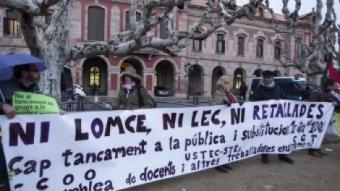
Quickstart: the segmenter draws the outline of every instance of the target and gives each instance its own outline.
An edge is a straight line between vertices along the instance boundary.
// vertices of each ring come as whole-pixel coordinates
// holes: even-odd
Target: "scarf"
[[[130,84],[125,84],[123,85],[123,89],[128,90],[126,91],[130,91],[134,88],[135,84],[136,83],[128,83]]]
[[[124,84],[123,83],[122,89],[123,87],[123,91],[124,89],[126,93],[126,97],[128,100],[130,92],[132,91],[135,86],[135,83],[133,82],[132,83]]]
[[[228,91],[226,91],[226,95],[230,103],[237,103],[237,100],[236,97],[233,95],[234,94]]]
[[[260,86],[261,85],[264,87],[269,88],[273,88],[275,85],[275,81],[274,81],[270,84],[268,85],[264,84],[263,80],[261,80],[260,82]]]

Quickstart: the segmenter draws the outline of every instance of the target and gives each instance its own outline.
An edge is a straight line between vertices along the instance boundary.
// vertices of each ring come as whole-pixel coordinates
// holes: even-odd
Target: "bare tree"
[[[0,6],[15,9],[19,17],[24,37],[28,47],[32,54],[41,58],[46,62],[48,70],[43,73],[41,83],[42,90],[46,93],[56,97],[60,97],[60,76],[63,65],[70,63],[72,60],[99,55],[124,55],[133,53],[138,50],[150,47],[159,50],[168,54],[175,55],[180,49],[185,48],[185,39],[205,39],[223,25],[229,25],[241,18],[254,19],[256,14],[257,7],[264,2],[261,0],[249,0],[249,3],[242,6],[237,6],[234,0],[219,0],[215,1],[209,0],[201,18],[189,31],[174,31],[171,24],[174,19],[178,9],[183,9],[190,0],[131,0],[131,5],[129,13],[130,25],[130,30],[115,34],[111,40],[94,42],[83,42],[75,44],[71,44],[69,36],[71,21],[71,14],[75,0],[0,0]],[[148,36],[147,33],[161,23],[165,24],[169,37],[165,39],[158,38],[153,36]],[[289,21],[292,21],[292,29],[298,14],[298,8],[302,3],[297,3],[297,10],[290,14],[286,6],[284,8],[284,13]],[[142,6],[143,15],[140,21],[137,21],[137,10],[138,4]],[[320,20],[317,16],[315,32],[321,31]],[[154,12],[159,9],[165,10],[161,15],[155,15]]]
[[[236,19],[244,17],[251,18],[255,16],[257,6],[263,1],[261,0],[252,0],[247,4],[241,7],[236,7],[235,1],[231,0],[219,0],[217,4],[209,0],[203,18],[189,31],[173,31],[170,21],[174,19],[178,8],[183,9],[188,0],[142,0],[144,1],[131,0],[130,17],[130,30],[116,34],[112,40],[71,44],[69,36],[69,32],[71,23],[71,13],[73,6],[75,0],[0,0],[0,6],[11,8],[15,10],[19,16],[22,29],[26,43],[31,53],[43,59],[46,63],[48,70],[43,73],[41,83],[42,91],[56,97],[60,97],[60,76],[63,65],[69,63],[74,59],[78,59],[98,55],[125,55],[141,49],[151,47],[169,54],[174,54],[185,45],[183,39],[205,39],[211,34],[224,24],[232,24]],[[162,39],[147,35],[147,33],[161,23],[166,24],[166,29],[170,35],[168,39]],[[136,15],[138,2],[143,6],[143,15],[141,20],[137,22]],[[164,9],[165,11],[160,15],[154,15],[155,9]],[[49,12],[53,9],[52,16]]]
[[[339,26],[336,25],[336,16],[334,8],[334,0],[327,0],[326,4],[327,8],[327,11],[323,20],[322,11],[323,4],[322,0],[316,0],[316,6],[312,13],[312,22],[310,26],[310,30],[312,33],[312,41],[307,44],[305,43],[301,44],[300,57],[300,59],[294,59],[293,56],[288,53],[288,48],[285,46],[283,53],[283,57],[280,61],[284,67],[294,67],[307,74],[307,76],[314,76],[320,74],[325,74],[327,66],[327,59],[324,57],[332,55],[335,59],[339,60],[340,51],[336,50],[336,43],[340,44],[339,38],[337,43],[336,40],[337,36],[339,37]],[[291,13],[288,7],[289,0],[283,0],[283,7],[282,12],[288,22],[287,28],[283,29],[277,26],[275,15],[272,9],[270,8],[268,0],[265,1],[266,7],[272,14],[273,20],[273,29],[278,33],[287,33],[298,37],[297,30],[296,30],[299,25],[299,11],[301,7],[301,0],[295,0],[295,10]]]

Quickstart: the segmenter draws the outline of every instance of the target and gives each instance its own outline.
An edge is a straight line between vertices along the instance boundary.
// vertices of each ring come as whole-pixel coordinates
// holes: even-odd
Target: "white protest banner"
[[[280,101],[253,102],[242,105],[234,104],[230,107],[220,106],[189,108],[154,109],[99,112],[70,113],[65,115],[21,115],[11,120],[0,117],[3,133],[2,143],[4,148],[8,170],[15,175],[10,182],[12,190],[28,190],[97,191],[117,190],[210,168],[254,156],[263,153],[289,153],[295,150],[310,148],[319,148],[333,112],[333,107],[331,103],[300,102],[279,100]]]

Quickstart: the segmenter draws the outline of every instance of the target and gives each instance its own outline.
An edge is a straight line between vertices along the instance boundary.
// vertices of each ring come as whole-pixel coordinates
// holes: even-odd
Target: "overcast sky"
[[[301,8],[299,14],[302,15],[304,14],[312,11],[312,8],[316,6],[316,0],[301,0],[302,6],[301,4]],[[282,0],[270,0],[270,5],[274,10],[275,12],[280,13],[282,14],[282,10],[281,12],[282,6]],[[339,23],[340,25],[340,7],[339,0],[334,0],[335,4],[335,10],[337,14],[337,23]],[[290,0],[289,3],[289,7],[291,11],[293,11],[295,7],[295,0]],[[249,0],[237,0],[238,4],[241,5],[249,2]],[[324,13],[326,10],[326,4],[325,6],[326,0],[323,0],[324,4],[323,7]]]

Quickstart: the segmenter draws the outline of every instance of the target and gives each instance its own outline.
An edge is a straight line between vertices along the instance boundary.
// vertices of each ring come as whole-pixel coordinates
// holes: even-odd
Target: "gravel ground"
[[[296,151],[290,156],[295,160],[295,164],[288,164],[278,160],[277,156],[271,156],[269,165],[262,164],[258,156],[232,164],[233,168],[229,173],[221,173],[213,169],[203,171],[170,179],[160,181],[124,190],[127,191],[230,191],[307,191],[340,191],[340,143],[332,143],[323,146],[323,150],[329,155],[322,158],[316,158],[308,155],[306,151]]]

